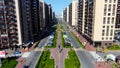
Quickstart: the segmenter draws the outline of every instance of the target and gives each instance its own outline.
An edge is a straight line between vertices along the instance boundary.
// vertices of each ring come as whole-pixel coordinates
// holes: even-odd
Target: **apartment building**
[[[68,24],[72,26],[72,16],[73,18],[72,13],[72,3],[70,3],[69,6],[69,20]]]
[[[116,31],[119,31],[120,33],[120,0],[118,0],[117,9],[116,19],[116,23],[115,28],[116,26]]]
[[[67,6],[67,13],[66,18],[67,16],[66,22],[69,23],[69,6]]]
[[[41,22],[40,27],[44,32],[44,30],[45,28],[49,26],[52,22],[53,17],[51,16],[53,16],[52,7],[53,6],[49,5],[43,1],[40,1],[39,4],[40,8],[39,6],[39,12],[40,10],[39,14],[40,18],[40,24]]]
[[[78,32],[84,36],[92,45],[97,46],[101,46],[103,45],[108,46],[113,44],[114,36],[114,32],[116,28],[115,29],[117,10],[118,0],[79,0],[78,7]]]
[[[41,32],[40,34],[42,26],[43,26],[45,25],[41,25],[44,23],[40,23],[41,19],[43,19],[44,22],[45,20],[47,24],[50,19],[51,22],[52,13],[51,15],[52,11],[51,6],[49,10],[48,8],[44,11],[45,10],[39,8],[39,0],[0,0],[0,48],[16,47],[17,46],[24,45],[28,43],[37,41],[40,36]],[[50,13],[46,11],[50,10]],[[49,15],[49,18],[47,19],[45,19],[48,17]],[[45,17],[44,19],[44,15],[47,15],[45,16],[46,18]],[[43,18],[40,18],[40,16],[43,17]],[[47,13],[49,14],[46,14]]]
[[[67,21],[67,9],[66,7],[63,11],[63,18],[66,23]]]
[[[75,27],[77,27],[77,16],[78,4],[78,0],[73,0],[72,3],[72,24],[71,25]]]

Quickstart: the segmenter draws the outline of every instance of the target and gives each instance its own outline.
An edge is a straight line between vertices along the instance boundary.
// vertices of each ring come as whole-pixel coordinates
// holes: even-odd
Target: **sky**
[[[56,15],[61,15],[62,12],[64,8],[68,6],[72,1],[73,0],[44,0],[47,4],[51,4],[51,5],[53,9],[53,12],[54,10]]]

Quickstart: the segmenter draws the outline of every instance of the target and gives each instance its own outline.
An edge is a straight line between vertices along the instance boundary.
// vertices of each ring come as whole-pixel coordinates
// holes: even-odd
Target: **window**
[[[104,36],[105,32],[105,30],[102,30],[102,36]]]
[[[109,4],[108,12],[109,11],[111,11],[111,4]]]
[[[113,0],[109,0],[109,3],[113,2],[111,1]]]
[[[114,4],[116,1],[117,0],[114,0]]]
[[[114,24],[114,16],[112,19],[112,24]]]
[[[107,3],[107,0],[105,0],[105,3]]]
[[[111,30],[110,36],[114,35],[113,34],[113,30]]]
[[[107,22],[109,25],[110,21],[110,17],[109,16]]]
[[[112,14],[114,17],[115,13],[115,3],[113,6],[113,10]]]
[[[106,11],[107,13],[106,9],[107,11],[107,4],[105,4],[104,7],[104,16],[106,16]]]
[[[105,28],[105,26],[102,27]]]
[[[106,40],[108,40],[108,37],[106,37]]]
[[[109,26],[107,26],[106,32],[106,36],[110,35],[109,34]]]
[[[106,20],[105,16],[103,19],[103,24],[105,24]]]
[[[110,16],[110,13],[108,13],[108,16]]]
[[[104,40],[104,37],[102,37],[102,40]]]
[[[109,39],[112,40],[112,38]]]
[[[107,45],[107,43],[104,44]]]
[[[113,26],[110,27],[113,28]]]
[[[112,45],[112,43],[109,43],[109,45]]]

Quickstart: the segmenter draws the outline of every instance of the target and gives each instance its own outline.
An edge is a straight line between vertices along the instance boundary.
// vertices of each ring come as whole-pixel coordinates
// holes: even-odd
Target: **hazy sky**
[[[47,4],[51,4],[54,11],[55,11],[56,15],[60,15],[63,9],[69,5],[72,1],[73,0],[44,0]]]

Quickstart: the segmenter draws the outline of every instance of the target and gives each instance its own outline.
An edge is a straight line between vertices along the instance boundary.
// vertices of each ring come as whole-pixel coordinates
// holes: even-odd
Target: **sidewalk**
[[[25,64],[25,59],[24,58],[15,59],[18,61],[18,63],[15,68],[23,68],[24,62]]]
[[[72,29],[72,26],[71,28],[72,32],[77,36],[82,43],[85,43],[85,49],[89,51],[95,51],[95,48],[91,45],[90,44],[85,38],[76,31]]]
[[[110,64],[103,62],[96,62],[95,64],[95,68],[111,68]]]

